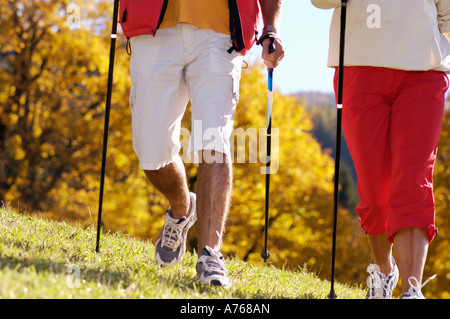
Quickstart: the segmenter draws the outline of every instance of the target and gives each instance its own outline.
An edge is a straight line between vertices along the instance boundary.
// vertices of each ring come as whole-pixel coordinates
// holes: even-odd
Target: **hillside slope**
[[[201,285],[195,277],[196,256],[187,253],[180,265],[169,267],[161,267],[156,264],[154,257],[154,247],[151,242],[138,241],[121,234],[102,234],[100,253],[95,253],[96,230],[93,226],[85,229],[63,222],[50,221],[19,214],[12,210],[3,208],[0,212],[0,298],[5,299],[26,298],[39,299],[43,298],[56,299],[80,298],[99,299],[119,298],[134,299],[142,298],[185,299],[270,299],[274,298],[301,299],[325,299],[329,291],[329,283],[302,269],[297,272],[284,271],[263,263],[249,264],[235,258],[226,258],[226,263],[233,286],[229,290]],[[365,294],[361,289],[338,285],[336,291],[339,298],[354,299],[363,298]]]

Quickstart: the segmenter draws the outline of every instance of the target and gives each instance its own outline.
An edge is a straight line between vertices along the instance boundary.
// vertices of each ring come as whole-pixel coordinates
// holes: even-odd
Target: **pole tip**
[[[331,292],[327,295],[328,299],[337,299],[337,296],[334,291],[329,291]]]
[[[263,249],[261,252],[261,256],[264,260],[265,263],[267,260],[270,256],[270,252],[264,248]]]

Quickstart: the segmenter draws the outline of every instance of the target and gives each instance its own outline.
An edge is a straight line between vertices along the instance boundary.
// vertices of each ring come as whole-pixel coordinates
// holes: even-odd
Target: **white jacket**
[[[368,66],[383,67],[406,70],[437,70],[450,73],[450,0],[349,0],[347,7],[346,36],[344,65],[349,66]],[[311,0],[312,4],[319,8],[326,9],[335,8],[331,24],[328,66],[333,67],[338,66],[339,51],[341,0]]]

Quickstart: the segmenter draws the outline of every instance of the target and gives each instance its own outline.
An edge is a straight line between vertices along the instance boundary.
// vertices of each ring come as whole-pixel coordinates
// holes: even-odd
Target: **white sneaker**
[[[410,286],[409,290],[400,297],[400,299],[426,299],[422,293],[421,290],[430,280],[435,278],[436,274],[428,278],[420,287],[418,280],[414,277],[412,276],[408,278],[408,282]]]
[[[201,254],[196,265],[197,277],[202,283],[206,284],[210,284],[216,286],[221,286],[225,288],[230,288],[232,281],[227,277],[228,273],[226,268],[224,264],[223,256],[220,252],[223,243],[220,235],[218,231],[215,232],[219,238],[220,242],[220,247],[217,251],[208,246],[200,250]]]
[[[221,286],[227,288],[231,286],[231,280],[227,277],[228,273],[225,266],[222,254],[218,251],[216,251],[208,246],[201,249],[201,255],[198,260],[196,267],[197,275],[201,282],[205,284],[210,284],[216,286]]]
[[[369,264],[367,271],[369,273],[369,277],[367,280],[367,284],[370,290],[367,292],[366,299],[392,299],[392,293],[397,284],[399,277],[399,273],[398,268],[393,258],[392,257],[392,261],[394,269],[392,273],[387,276],[381,272],[379,266],[375,264]]]
[[[173,265],[179,263],[186,250],[186,238],[189,230],[197,220],[196,207],[196,196],[194,193],[190,193],[191,205],[189,216],[178,219],[173,218],[171,215],[171,211],[170,207],[164,217],[165,223],[157,239],[155,247],[155,256],[157,263],[164,266],[172,264]]]

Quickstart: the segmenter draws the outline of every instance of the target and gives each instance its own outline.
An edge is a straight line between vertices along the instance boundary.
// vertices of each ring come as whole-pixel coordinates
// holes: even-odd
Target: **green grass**
[[[55,299],[103,299],[118,298],[137,299],[141,298],[188,299],[215,299],[219,298],[234,299],[270,299],[274,298],[301,299],[324,299],[328,295],[330,284],[301,269],[295,272],[282,270],[265,263],[250,264],[236,258],[226,258],[226,265],[234,285],[229,290],[203,285],[196,279],[195,266],[198,257],[187,252],[179,266],[162,267],[156,264],[154,256],[154,247],[151,242],[135,240],[123,234],[111,233],[102,233],[100,253],[95,253],[96,231],[93,226],[86,229],[63,222],[55,222],[23,215],[4,207],[0,212],[0,298]],[[336,292],[341,299],[364,299],[365,292],[359,288],[336,284]]]

